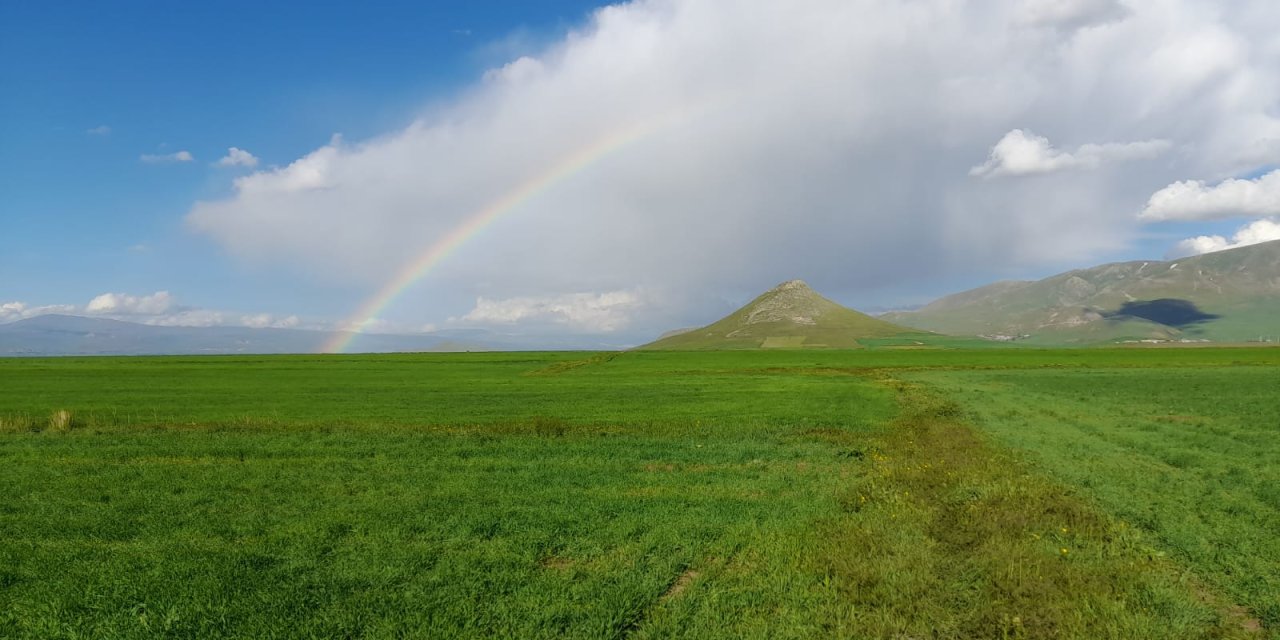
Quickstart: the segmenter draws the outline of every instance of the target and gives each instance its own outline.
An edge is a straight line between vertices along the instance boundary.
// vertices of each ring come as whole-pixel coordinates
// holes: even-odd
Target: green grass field
[[[887,342],[857,351],[657,352],[0,360],[0,638],[300,637],[459,637],[1280,638],[1280,404],[1280,349],[957,350]]]

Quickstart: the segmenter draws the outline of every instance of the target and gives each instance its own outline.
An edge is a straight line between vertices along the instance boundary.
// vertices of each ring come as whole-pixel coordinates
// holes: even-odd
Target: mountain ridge
[[[338,332],[302,329],[237,327],[233,326],[198,327],[150,325],[114,319],[58,314],[45,314],[0,325],[0,356],[172,355],[297,354],[320,353],[324,345],[338,336]],[[423,334],[359,334],[354,336],[348,351],[376,353],[475,351],[553,349],[590,349],[613,348],[607,345],[545,339],[537,343],[483,330],[459,329]]]
[[[1001,281],[940,298],[914,311],[889,313],[880,317],[893,322],[942,333],[1055,344],[1091,343],[1136,340],[1242,342],[1280,333],[1273,318],[1280,317],[1280,240],[1255,245],[1174,260],[1123,261],[1067,271],[1036,281]]]

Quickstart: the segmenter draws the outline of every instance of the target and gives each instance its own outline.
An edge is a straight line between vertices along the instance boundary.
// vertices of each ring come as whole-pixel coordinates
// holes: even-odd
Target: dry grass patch
[[[39,427],[36,422],[28,416],[19,415],[17,416],[0,416],[0,433],[18,433],[39,431]]]
[[[52,432],[59,433],[69,431],[77,426],[77,418],[70,410],[64,409],[59,409],[52,412],[48,420],[48,429]]]

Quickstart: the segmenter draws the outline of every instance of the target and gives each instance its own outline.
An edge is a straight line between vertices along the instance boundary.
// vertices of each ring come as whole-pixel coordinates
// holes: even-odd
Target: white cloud
[[[110,134],[112,130],[111,127],[104,124],[86,130],[86,134],[96,136],[106,136]]]
[[[147,296],[130,296],[126,293],[105,293],[98,297],[94,298],[84,307],[84,311],[97,315],[133,315],[152,316],[164,314],[174,307],[173,297],[167,291],[158,291]]]
[[[241,167],[252,168],[258,165],[259,159],[247,151],[234,147],[230,147],[226,156],[217,161],[216,165],[222,167]]]
[[[147,295],[133,295],[121,293],[105,293],[95,297],[85,305],[58,304],[34,306],[18,301],[0,303],[0,324],[48,314],[59,314],[100,317],[160,326],[212,327],[217,326],[239,326],[255,328],[291,328],[328,329],[333,328],[325,323],[305,323],[296,315],[279,315],[267,313],[245,314],[180,306],[169,292],[162,291]]]
[[[168,154],[144,154],[140,156],[140,161],[150,164],[162,164],[185,163],[194,161],[194,156],[189,152],[185,150],[181,150],[176,152]]]
[[[643,305],[642,295],[632,291],[613,291],[602,293],[581,293],[539,297],[517,297],[499,300],[479,298],[474,308],[460,319],[465,323],[490,324],[549,323],[566,325],[574,329],[595,332],[612,332],[625,328],[630,322],[632,313]]]
[[[77,308],[73,305],[51,305],[31,306],[21,301],[0,302],[0,324],[48,314],[63,314],[74,313]]]
[[[1219,235],[1192,237],[1179,242],[1169,253],[1167,257],[1172,258],[1185,257],[1247,246],[1280,239],[1280,221],[1264,218],[1250,223],[1241,228],[1229,239]]]
[[[186,326],[190,327],[241,326],[255,328],[297,328],[303,325],[297,315],[279,316],[267,313],[247,314],[179,306],[173,296],[166,290],[147,295],[137,296],[119,293],[107,293],[97,296],[84,307],[82,313],[132,321],[159,326]]]
[[[173,297],[166,291],[160,291],[149,295],[136,296],[120,293],[104,293],[94,298],[86,305],[85,310],[88,314],[103,315],[163,315],[175,307]]]
[[[0,322],[4,322],[13,319],[20,319],[27,306],[25,303],[17,301],[9,301],[11,302],[0,303]]]
[[[243,195],[267,198],[273,195],[286,195],[323,189],[330,185],[330,174],[341,150],[342,139],[336,134],[327,145],[282,168],[272,168],[266,171],[237,178],[234,182],[237,192]],[[199,217],[194,217],[193,221],[199,224]]]
[[[1177,181],[1151,195],[1146,206],[1139,216],[1146,221],[1181,220],[1205,220],[1235,217],[1250,217],[1280,215],[1280,170],[1276,170],[1254,179],[1229,179],[1212,186],[1198,180]]]
[[[374,288],[453,233],[464,239],[428,275],[413,299],[459,301],[447,314],[462,315],[471,301],[664,287],[735,298],[790,278],[803,278],[832,295],[932,281],[959,268],[989,272],[1093,257],[1128,246],[1141,230],[1133,214],[1154,190],[1186,175],[1228,175],[1256,164],[1280,139],[1279,6],[1269,0],[1132,2],[1119,20],[1116,3],[922,0],[912,1],[643,0],[602,9],[560,42],[491,71],[452,101],[435,105],[412,125],[372,139],[325,144],[282,168],[262,169],[238,179],[229,198],[193,204],[187,223],[240,259]],[[989,174],[1051,169],[1036,180],[972,180],[966,172],[1002,135],[1021,128],[1028,160],[1010,165],[1001,151]],[[1058,141],[1121,142],[1055,149],[1024,132],[1049,130]],[[1120,162],[1166,151],[1159,162]],[[484,211],[498,211],[490,224],[475,224]]]
[[[991,150],[986,163],[970,168],[969,175],[986,177],[1026,175],[1072,169],[1094,169],[1109,161],[1151,158],[1169,149],[1170,143],[1165,140],[1153,140],[1125,143],[1083,144],[1073,154],[1053,148],[1047,138],[1019,129],[1014,129],[1005,135]]]

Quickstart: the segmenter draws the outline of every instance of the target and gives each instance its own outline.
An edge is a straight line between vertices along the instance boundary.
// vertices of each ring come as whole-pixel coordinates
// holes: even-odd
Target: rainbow
[[[419,255],[405,263],[392,278],[364,303],[322,347],[324,353],[340,353],[397,298],[468,241],[478,235],[500,217],[515,210],[556,184],[613,153],[683,118],[664,117],[645,121],[601,137],[563,157],[546,171],[527,180],[494,201],[468,216],[460,223],[430,245]]]

